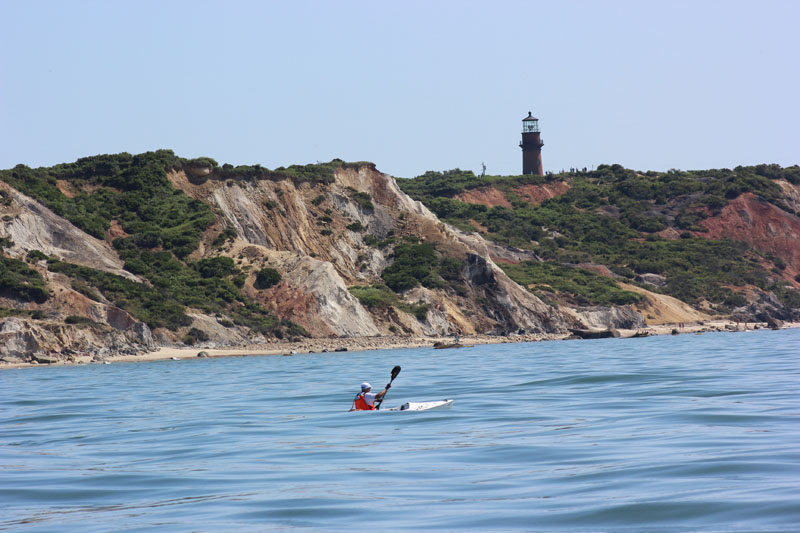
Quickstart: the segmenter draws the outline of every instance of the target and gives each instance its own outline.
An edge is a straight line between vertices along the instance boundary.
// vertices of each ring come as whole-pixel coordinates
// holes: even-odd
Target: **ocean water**
[[[417,349],[20,369],[0,371],[0,530],[27,531],[381,531],[800,532],[800,329],[789,330],[475,346],[458,350]],[[411,400],[455,399],[452,409],[426,412],[347,412],[362,380],[382,388],[395,364],[403,366],[385,402],[386,408]]]

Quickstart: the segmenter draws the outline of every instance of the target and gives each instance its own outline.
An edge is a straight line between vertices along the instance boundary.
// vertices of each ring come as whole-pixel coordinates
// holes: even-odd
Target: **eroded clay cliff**
[[[397,332],[419,335],[447,334],[456,331],[490,333],[529,332],[564,332],[576,321],[543,302],[510,280],[494,262],[493,257],[530,257],[530,253],[507,249],[488,243],[477,235],[460,232],[443,223],[424,206],[401,191],[392,177],[378,171],[370,165],[338,168],[332,184],[295,183],[291,180],[216,180],[213,173],[200,177],[177,171],[169,175],[173,184],[191,196],[215,207],[221,215],[221,223],[235,228],[239,237],[224,253],[229,254],[252,272],[266,266],[277,269],[282,275],[281,283],[265,291],[255,291],[252,276],[247,283],[249,294],[281,316],[302,325],[313,335],[373,335]],[[454,295],[442,290],[417,289],[404,296],[408,303],[429,303],[430,311],[426,319],[420,320],[398,309],[377,311],[365,309],[346,289],[353,285],[368,285],[381,282],[380,274],[391,261],[391,248],[371,245],[366,242],[367,236],[378,240],[391,236],[397,238],[413,234],[423,241],[434,243],[440,252],[463,262],[463,274],[468,286],[468,294]]]

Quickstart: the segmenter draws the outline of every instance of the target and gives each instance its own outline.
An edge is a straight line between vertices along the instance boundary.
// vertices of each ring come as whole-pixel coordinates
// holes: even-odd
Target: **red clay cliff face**
[[[570,185],[562,181],[541,185],[527,185],[515,188],[513,191],[526,201],[536,205],[540,204],[544,201],[561,195],[570,189]]]
[[[702,237],[717,239],[727,238],[746,242],[755,249],[763,253],[770,253],[782,259],[787,265],[783,273],[784,279],[791,282],[796,286],[800,285],[793,279],[800,271],[800,217],[788,213],[751,193],[746,193],[732,201],[716,216],[700,222],[709,232],[696,234]]]
[[[559,196],[565,193],[571,187],[565,182],[557,182],[541,185],[525,185],[513,188],[512,191],[522,199],[535,205],[539,204],[546,200]],[[508,208],[512,208],[512,204],[501,190],[494,188],[483,188],[479,189],[468,189],[455,196],[456,199],[466,203],[477,204],[481,204],[491,207],[500,206]]]
[[[471,189],[465,190],[454,198],[466,203],[477,204],[482,204],[491,207],[499,206],[509,208],[513,207],[502,191],[492,188],[484,189]]]

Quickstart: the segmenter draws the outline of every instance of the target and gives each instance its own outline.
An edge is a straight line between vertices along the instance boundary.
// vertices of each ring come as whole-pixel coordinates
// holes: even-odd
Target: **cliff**
[[[466,235],[444,224],[423,205],[412,200],[399,189],[394,178],[378,171],[369,164],[354,168],[338,168],[331,184],[295,183],[291,180],[222,180],[212,172],[202,177],[188,177],[185,171],[174,171],[168,176],[175,187],[219,210],[224,223],[236,228],[238,237],[223,253],[236,258],[250,273],[265,267],[276,268],[282,275],[281,283],[264,291],[254,290],[252,275],[248,278],[246,288],[251,297],[262,302],[281,317],[300,324],[314,336],[391,334],[396,331],[411,335],[440,335],[456,331],[488,333],[567,331],[573,320],[519,287],[494,263],[487,252],[493,245],[471,235]],[[381,283],[380,273],[392,262],[392,248],[367,244],[369,239],[385,239],[391,236],[396,242],[410,236],[434,245],[441,254],[460,260],[466,294],[458,295],[440,289],[416,288],[403,296],[408,303],[428,303],[430,311],[423,321],[398,308],[369,310],[347,291],[348,286]]]
[[[525,252],[492,257],[519,283],[561,305],[603,306],[615,301],[630,301],[649,323],[656,323],[680,310],[675,322],[707,319],[712,315],[726,315],[743,321],[796,320],[800,315],[800,245],[800,168],[770,165],[701,171],[637,172],[615,165],[601,165],[595,170],[544,176],[476,176],[468,171],[429,172],[401,183],[404,191],[429,205],[444,221],[494,242],[512,244]],[[579,314],[584,322],[592,322],[597,314]],[[591,276],[608,278],[606,283]]]
[[[329,181],[317,182],[270,176],[268,180],[250,176],[226,177],[220,168],[200,168],[177,164],[165,173],[172,187],[209,207],[215,218],[201,233],[195,250],[181,261],[195,268],[204,258],[230,257],[241,277],[241,299],[275,315],[277,323],[291,325],[262,331],[225,312],[212,313],[187,304],[180,326],[147,325],[147,315],[125,297],[107,288],[118,275],[143,291],[158,289],[164,281],[131,272],[146,272],[144,267],[133,268],[137,258],[120,258],[121,242],[139,237],[119,219],[110,218],[103,239],[93,237],[40,202],[4,182],[1,210],[5,260],[25,265],[44,280],[50,295],[42,302],[27,300],[10,289],[1,292],[0,357],[11,361],[32,358],[42,360],[68,359],[72,354],[136,353],[153,350],[158,346],[192,344],[199,347],[220,347],[267,341],[273,335],[332,337],[390,335],[446,335],[455,332],[489,334],[563,332],[576,324],[575,318],[545,303],[513,282],[492,260],[492,256],[515,255],[513,251],[451,228],[399,189],[394,179],[368,164],[336,167]],[[432,244],[439,259],[452,258],[459,266],[448,286],[420,286],[398,293],[389,304],[372,305],[359,300],[350,288],[383,286],[382,272],[394,262],[394,244],[405,241]],[[70,199],[92,192],[93,185],[61,179],[56,183],[59,193]],[[280,282],[268,288],[257,287],[256,274],[265,267],[279,272]],[[139,257],[162,261],[164,246]],[[100,278],[93,271],[107,272],[112,277]],[[222,231],[233,237],[219,243]]]
[[[206,158],[189,161],[163,151],[137,155],[98,156],[47,169],[17,168],[0,172],[0,240],[3,250],[0,290],[0,358],[10,361],[67,359],[76,354],[142,353],[163,346],[225,347],[304,337],[435,336],[455,334],[564,334],[574,329],[640,328],[649,323],[703,321],[719,310],[706,298],[690,303],[660,292],[673,288],[674,275],[644,271],[634,280],[586,253],[577,278],[573,267],[552,255],[554,248],[579,237],[553,217],[539,228],[509,215],[533,205],[553,212],[549,203],[574,193],[577,184],[568,177],[542,182],[448,190],[454,201],[475,208],[466,224],[448,215],[446,224],[433,211],[401,190],[397,180],[367,163],[334,162],[272,171],[259,167],[230,167]],[[796,286],[800,265],[797,216],[785,210],[800,206],[798,187],[783,179],[781,207],[748,192],[715,211],[709,210],[693,229],[699,239],[729,238],[749,242],[767,268],[771,257],[784,262],[781,279]],[[785,316],[787,306],[763,287],[735,283],[737,314]],[[624,218],[619,208],[608,205],[596,208],[591,225]],[[548,247],[516,238],[517,228],[535,233]],[[661,217],[684,216],[681,205],[671,205]],[[429,203],[441,212],[441,201]]]

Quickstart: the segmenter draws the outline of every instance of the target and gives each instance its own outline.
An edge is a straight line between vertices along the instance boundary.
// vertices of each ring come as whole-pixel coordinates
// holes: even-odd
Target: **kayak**
[[[385,411],[425,411],[435,409],[441,409],[450,408],[455,400],[449,399],[445,399],[443,400],[420,402],[407,402],[397,407],[385,409]]]

